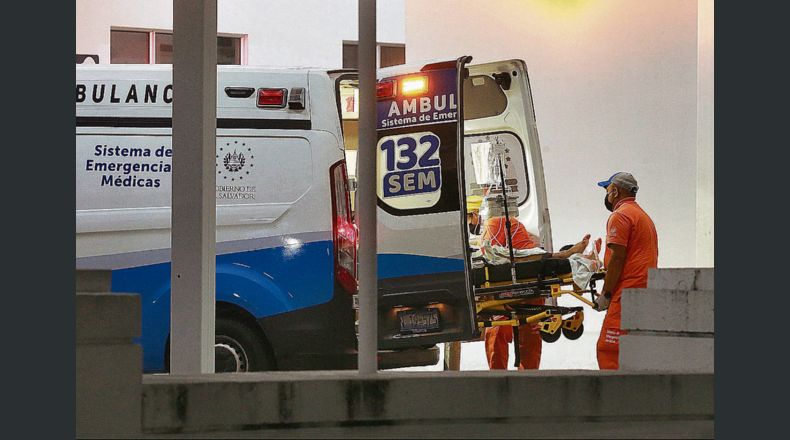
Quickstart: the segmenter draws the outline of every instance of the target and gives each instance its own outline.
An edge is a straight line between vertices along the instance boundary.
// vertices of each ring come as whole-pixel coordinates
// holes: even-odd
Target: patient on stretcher
[[[590,247],[590,235],[586,234],[580,241],[557,252],[550,253],[539,247],[537,237],[529,233],[521,222],[516,218],[510,218],[510,235],[517,278],[521,281],[543,277],[572,276],[576,288],[585,289],[591,277],[601,267],[598,255],[602,241],[598,239]],[[507,241],[507,229],[504,215],[485,219],[480,239],[480,249],[473,254],[473,270],[476,274],[476,285],[486,282],[502,282],[510,280],[510,251]]]
[[[510,217],[511,241],[514,251],[522,251],[532,249],[536,250],[533,252],[518,252],[522,258],[529,259],[529,256],[545,254],[547,252],[540,247],[536,236],[529,233],[521,222],[516,218]],[[482,229],[481,240],[482,247],[488,247],[488,244],[495,252],[497,247],[505,249],[507,255],[509,256],[507,237],[507,230],[505,216],[497,216],[486,220]],[[548,255],[547,257],[554,258],[569,258],[572,254],[583,253],[589,244],[590,234],[586,234],[580,241],[566,249]],[[596,240],[596,246],[598,250],[600,249],[601,239]]]

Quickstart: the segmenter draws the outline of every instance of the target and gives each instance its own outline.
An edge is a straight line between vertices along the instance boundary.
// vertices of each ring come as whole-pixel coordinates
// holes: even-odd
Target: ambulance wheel
[[[562,331],[563,336],[566,338],[570,340],[575,340],[581,337],[584,331],[584,327],[583,324],[580,324],[577,330],[574,331],[567,329],[564,326],[561,331]]]
[[[560,337],[562,333],[559,328],[555,333],[551,334],[546,332],[540,331],[540,334],[541,338],[544,342],[551,343],[556,342]]]
[[[219,373],[230,372],[244,372],[273,370],[275,365],[271,357],[269,348],[267,343],[258,329],[254,328],[248,323],[232,317],[217,317],[216,322],[215,353],[215,372]]]

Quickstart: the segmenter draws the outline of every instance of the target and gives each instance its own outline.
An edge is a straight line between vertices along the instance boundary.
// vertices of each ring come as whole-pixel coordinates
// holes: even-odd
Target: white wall
[[[342,67],[342,40],[357,40],[357,0],[218,0],[218,33],[249,34],[249,64],[273,66],[309,66],[335,68]],[[79,54],[98,54],[102,64],[110,62],[110,26],[162,29],[172,30],[172,0],[76,0],[76,49]],[[378,41],[390,43],[405,43],[404,0],[378,0]]]
[[[639,200],[652,216],[660,232],[660,266],[713,265],[712,1],[707,10],[700,2],[699,27],[706,30],[697,35],[698,4],[692,0],[378,0],[378,41],[406,44],[407,61],[473,55],[475,63],[506,58],[523,58],[529,66],[544,160],[555,245],[576,241],[585,231],[602,236],[607,213],[602,206],[603,192],[594,183],[621,169],[633,172],[641,184]],[[249,65],[342,67],[342,40],[357,40],[357,0],[218,0],[218,32],[249,34]],[[110,26],[172,29],[172,0],[76,0],[76,53],[99,54],[102,63],[109,63]],[[700,48],[698,86],[698,43]]]
[[[714,0],[699,0],[698,7],[698,39],[699,43],[698,56],[698,100],[697,139],[698,143],[697,156],[697,265],[703,267],[714,267],[714,103]]]
[[[602,237],[608,212],[603,206],[604,191],[594,184],[617,171],[631,171],[640,183],[639,201],[655,221],[659,235],[659,266],[694,266],[696,250],[697,72],[697,2],[692,0],[444,0],[406,0],[406,31],[407,61],[473,55],[473,63],[519,57],[528,63],[541,142],[555,246],[577,241],[586,231]]]

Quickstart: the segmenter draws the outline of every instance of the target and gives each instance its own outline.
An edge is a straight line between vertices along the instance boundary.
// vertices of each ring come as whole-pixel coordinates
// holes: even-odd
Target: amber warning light
[[[407,77],[401,81],[401,93],[404,95],[412,95],[423,94],[427,92],[428,88],[428,80],[427,76],[418,76],[416,77]]]

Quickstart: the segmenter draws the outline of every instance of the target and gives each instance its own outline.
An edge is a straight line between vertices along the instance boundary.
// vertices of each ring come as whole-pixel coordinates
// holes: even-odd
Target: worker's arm
[[[604,281],[604,285],[601,293],[604,295],[609,294],[611,295],[618,283],[624,266],[626,254],[626,247],[622,245],[610,243],[608,245],[612,253],[608,264],[606,268],[606,273]]]

